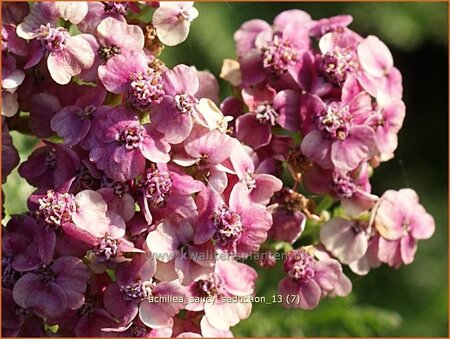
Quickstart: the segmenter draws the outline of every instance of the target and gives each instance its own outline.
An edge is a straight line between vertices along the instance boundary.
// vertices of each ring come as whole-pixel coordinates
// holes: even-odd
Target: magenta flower
[[[2,22],[5,24],[16,24],[22,21],[28,15],[30,11],[30,7],[28,3],[7,3],[3,2],[1,6],[2,12]]]
[[[362,75],[359,78],[359,80],[366,91],[373,96],[376,97],[381,93],[386,96],[396,98],[401,98],[403,90],[402,85],[402,76],[398,69],[393,66],[393,58],[387,46],[375,36],[370,35],[359,44],[357,49],[358,59],[363,71]]]
[[[373,268],[379,267],[382,264],[378,258],[379,236],[376,232],[369,240],[367,250],[363,256],[357,260],[349,264],[349,268],[355,273],[359,275],[365,275]]]
[[[77,312],[81,317],[76,324],[75,329],[75,335],[78,337],[94,337],[109,336],[108,332],[103,331],[103,328],[108,328],[116,325],[117,321],[103,308],[98,307],[94,307],[91,303],[85,303],[81,309]]]
[[[39,317],[31,310],[20,307],[14,300],[12,290],[7,289],[2,287],[2,335],[6,337],[43,337],[47,334],[44,329],[45,324],[43,319]]]
[[[189,136],[184,142],[184,149],[187,155],[178,156],[174,156],[174,162],[183,166],[189,166],[194,165],[194,178],[202,179],[205,181],[218,192],[223,192],[227,185],[227,177],[225,172],[225,168],[221,165],[231,154],[233,147],[233,138],[226,134],[222,133],[217,129],[212,131],[200,126],[195,126]]]
[[[161,73],[153,68],[148,66],[149,61],[143,52],[133,51],[128,51],[108,60],[108,62],[98,68],[98,74],[101,81],[107,90],[113,93],[118,94],[126,93],[128,101],[136,108],[143,111],[148,110],[151,104],[160,103],[163,99],[165,93],[162,82]]]
[[[131,51],[143,52],[144,44],[144,34],[140,26],[127,24],[125,20],[113,17],[106,17],[105,19],[95,25],[95,30],[94,34],[97,39],[92,36],[89,40],[92,49],[96,52],[94,61],[91,67],[80,74],[81,78],[86,81],[93,81],[97,82],[98,72],[98,67],[104,64],[110,59],[117,55]]]
[[[146,158],[147,159],[157,162],[168,162],[169,158],[168,153],[170,149],[169,145],[162,139],[160,134],[156,131],[151,130],[149,125],[141,125],[137,115],[123,107],[116,107],[107,114],[105,118],[100,121],[97,133],[97,142],[90,152],[90,159],[113,180],[121,182],[133,179],[144,172]]]
[[[28,183],[36,187],[46,189],[60,186],[76,175],[77,170],[80,168],[80,160],[75,151],[61,144],[55,144],[48,142],[46,142],[45,146],[37,148],[29,157],[28,159],[19,166],[19,174],[26,179]]]
[[[84,302],[84,293],[86,289],[86,284],[89,278],[89,270],[85,264],[79,259],[75,257],[59,257],[50,265],[44,264],[34,272],[26,274],[18,280],[14,287],[13,292],[14,301],[21,307],[31,310],[38,315],[45,318],[56,316],[67,309],[71,310],[75,310],[81,307]]]
[[[315,21],[309,31],[310,35],[314,36],[319,38],[329,32],[333,32],[341,29],[346,27],[352,23],[353,19],[352,15],[339,15],[328,18],[326,18]]]
[[[419,202],[419,198],[414,190],[408,188],[397,191],[391,190],[386,191],[380,199],[380,203],[376,209],[374,223],[375,227],[380,234],[378,253],[379,260],[398,269],[403,264],[409,264],[414,260],[414,256],[417,249],[417,241],[423,239],[427,239],[431,237],[435,230],[435,223],[433,217],[427,213],[423,206]]]
[[[13,216],[6,226],[6,228],[3,232],[2,243],[2,248],[4,256],[2,261],[3,271],[2,281],[8,285],[14,284],[19,276],[18,272],[25,272],[35,270],[43,264],[49,264],[53,258],[56,242],[56,236],[53,230],[45,227],[35,219],[24,214],[23,216]]]
[[[82,70],[90,68],[94,61],[94,53],[88,41],[90,37],[83,34],[76,36],[70,36],[67,30],[62,27],[55,27],[48,23],[46,25],[42,24],[39,29],[35,30],[30,34],[20,34],[19,25],[18,30],[19,36],[30,39],[35,38],[39,41],[41,46],[32,50],[31,54],[32,63],[28,66],[33,66],[38,63],[45,54],[48,54],[47,64],[51,77],[59,84],[63,85],[68,84],[73,76],[80,74]]]
[[[342,101],[334,101],[327,105],[323,104],[322,108],[315,104],[311,108],[315,110],[310,111],[312,122],[311,130],[307,133],[302,141],[301,148],[302,153],[323,168],[328,169],[335,168],[341,171],[346,172],[353,170],[363,161],[370,159],[376,153],[376,141],[374,131],[368,126],[363,124],[372,111],[370,98],[365,92],[356,90],[358,86],[351,77],[347,79],[342,92]]]
[[[245,183],[238,183],[233,188],[230,194],[228,206],[217,193],[210,188],[207,188],[198,194],[196,198],[199,214],[199,218],[196,225],[196,231],[194,235],[194,243],[201,244],[212,238],[217,249],[236,256],[245,257],[258,250],[260,246],[267,238],[267,232],[270,228],[272,224],[272,217],[263,206],[252,202],[249,197],[249,193]]]
[[[154,223],[154,218],[158,222],[166,217],[173,216],[175,214],[182,218],[191,219],[195,218],[197,215],[196,207],[192,195],[202,190],[205,186],[202,182],[195,180],[190,176],[185,174],[182,169],[172,165],[168,165],[160,163],[147,169],[145,175],[142,176],[137,185],[141,194],[138,200],[146,220],[149,225]]]
[[[198,245],[193,243],[194,233],[194,228],[187,221],[166,219],[164,223],[159,224],[156,229],[148,234],[146,241],[147,246],[157,260],[166,264],[164,266],[165,274],[168,274],[167,270],[171,270],[176,274],[183,285],[187,285],[201,276],[213,272],[215,260],[215,249],[211,242]]]
[[[175,315],[179,313],[180,310],[184,308],[188,302],[187,290],[177,282],[173,281],[169,282],[163,281],[158,283],[153,282],[149,287],[150,294],[153,298],[149,298],[140,303],[139,310],[139,316],[142,322],[149,327],[154,328],[165,328]],[[159,297],[161,300],[157,301]]]
[[[405,117],[405,105],[401,99],[393,98],[387,98],[380,95],[376,98],[378,104],[374,114],[370,117],[366,123],[374,129],[378,148],[380,161],[386,161],[394,157],[394,151],[396,150],[398,143],[398,139],[397,135],[401,128]]]
[[[132,195],[128,193],[130,189],[127,183],[114,182],[110,182],[104,183],[101,188],[96,191],[101,194],[108,207],[108,211],[114,212],[120,216],[126,222],[131,220],[135,213],[135,201]]]
[[[12,290],[5,288],[2,283],[2,304],[3,308],[2,313],[2,336],[14,337],[18,336],[21,328],[25,320],[25,316],[24,311],[20,312],[20,308],[14,301],[12,294]]]
[[[268,233],[269,238],[278,241],[285,241],[292,244],[298,239],[304,230],[306,223],[306,217],[303,211],[306,206],[298,193],[284,187],[280,192],[275,195],[272,201],[275,207],[271,208],[271,212],[273,220],[273,224]]]
[[[281,189],[283,185],[282,181],[272,175],[264,173],[258,173],[258,169],[255,169],[255,165],[253,161],[242,144],[235,141],[233,151],[230,156],[230,159],[239,181],[244,182],[249,191],[251,200],[257,203],[260,203],[264,205],[268,204],[270,199],[273,195],[273,194]]]
[[[267,86],[260,88],[254,88],[244,89],[242,92],[242,96],[245,103],[248,106],[249,112],[237,118],[236,125],[235,136],[245,144],[255,149],[257,149],[270,143],[272,135],[272,127],[276,125],[279,114],[273,106],[274,98],[276,94],[275,90]]]
[[[86,190],[77,194],[75,201],[76,207],[71,206],[72,210],[70,214],[72,222],[64,222],[62,226],[65,233],[75,239],[80,240],[92,247],[92,258],[91,268],[101,273],[109,262],[122,262],[127,260],[122,253],[133,252],[141,253],[142,250],[135,248],[133,243],[124,237],[126,225],[121,216],[116,213],[111,211],[107,211],[107,205],[100,193],[93,191]],[[97,220],[94,225],[91,220]]]
[[[57,316],[46,319],[46,323],[51,326],[55,324],[59,326],[58,334],[62,336],[95,337],[105,336],[105,332],[101,329],[117,325],[117,320],[104,309],[102,302],[102,298],[103,292],[110,281],[110,279],[106,273],[99,275],[91,275],[86,289],[84,302],[82,306],[76,310],[67,310],[63,312],[59,312]]]
[[[8,127],[4,120],[2,122],[2,183],[6,182],[7,177],[18,164],[19,164],[20,160],[19,155],[17,150],[14,146],[12,139],[9,133]]]
[[[204,311],[206,319],[202,320],[202,330],[208,330],[210,326],[221,331],[228,331],[230,327],[235,325],[242,319],[246,319],[251,313],[252,303],[245,299],[254,295],[255,291],[255,282],[257,278],[257,274],[255,270],[249,266],[229,259],[216,261],[215,272],[202,277],[191,283],[190,288],[191,303],[186,306],[186,309],[194,311]],[[237,299],[232,302],[228,302],[222,298],[233,298]]]
[[[25,78],[25,74],[22,70],[17,68],[15,58],[10,55],[8,56],[2,54],[2,115],[8,117],[14,116],[18,111],[19,107],[17,89],[21,85]]]
[[[376,195],[371,194],[371,186],[369,180],[368,164],[363,164],[355,170],[347,174],[343,174],[337,171],[324,170],[317,166],[314,166],[304,174],[303,181],[306,188],[310,191],[317,194],[328,194],[341,201],[341,205],[349,216],[356,217],[365,211],[370,210],[378,199]]]
[[[247,86],[267,81],[270,83],[277,83],[290,82],[298,67],[297,63],[301,61],[301,53],[309,48],[308,28],[302,20],[290,20],[289,25],[284,18],[280,13],[278,28],[276,24],[278,19],[275,19],[275,31],[265,22],[261,20],[252,20],[244,23],[234,36],[236,42],[242,76],[242,86]]]
[[[137,4],[130,2],[111,2],[113,1],[106,2],[88,1],[88,11],[85,17],[77,26],[82,32],[87,33],[95,34],[97,28],[102,21],[107,18],[113,18],[121,22],[126,22],[125,16],[130,9],[134,12],[138,9]]]
[[[80,23],[86,15],[88,11],[88,6],[87,2],[80,2],[76,3],[70,2],[37,2],[32,5],[29,13],[23,20],[23,22],[18,25],[17,30],[18,35],[23,38],[29,40],[38,37],[41,25],[48,23],[55,24],[59,18],[61,18],[74,24]]]
[[[168,70],[162,74],[162,78],[165,95],[160,103],[152,107],[152,121],[155,125],[157,130],[164,134],[164,137],[169,143],[176,144],[180,143],[188,137],[192,130],[194,119],[198,114],[196,108],[198,101],[196,94],[199,88],[199,79],[194,69],[185,65],[177,65],[172,70]]]
[[[333,218],[323,224],[320,233],[320,240],[327,250],[343,264],[349,264],[363,257],[368,248],[368,239],[371,234],[371,230],[366,223],[355,220],[349,220],[341,218]]]
[[[162,43],[169,46],[175,46],[185,41],[188,37],[191,22],[198,17],[198,11],[193,6],[194,2],[170,2],[164,1],[159,3],[159,7],[154,11],[152,19],[152,23],[156,29],[157,36]]]
[[[46,81],[39,83],[40,87],[24,88],[24,92],[20,93],[25,97],[30,97],[29,100],[20,102],[25,104],[23,110],[30,110],[30,119],[29,123],[31,131],[37,136],[41,138],[48,138],[54,135],[54,132],[51,128],[51,120],[55,114],[67,106],[73,106],[78,104],[82,104],[84,100],[88,100],[93,96],[87,94],[94,88],[88,85],[79,85],[73,82],[64,86],[60,86],[45,77]],[[100,91],[95,89],[92,92]]]
[[[106,310],[118,320],[120,325],[115,331],[119,331],[123,327],[128,327],[139,312],[139,303],[147,297],[151,292],[152,280],[156,267],[156,262],[154,258],[150,256],[147,260],[144,254],[136,254],[131,262],[126,262],[120,265],[116,271],[117,278],[115,283],[110,283],[105,290],[103,297],[103,302]]]
[[[283,306],[287,308],[293,308],[312,309],[317,306],[322,296],[334,289],[342,272],[342,268],[336,260],[330,259],[318,260],[305,249],[292,250],[288,252],[283,266],[287,276],[280,281],[278,287],[278,293],[283,296]]]
[[[91,127],[91,122],[98,113],[100,115],[104,112],[108,111],[113,108],[106,106],[102,106],[106,96],[106,91],[100,87],[96,87],[90,92],[76,100],[73,105],[64,107],[54,115],[51,121],[51,129],[64,139],[64,142],[67,146],[72,147],[80,143],[88,134]]]
[[[324,35],[320,38],[319,45],[320,50],[322,53],[321,57],[320,70],[325,79],[332,84],[342,87],[346,79],[350,76],[356,74],[360,67],[356,51],[357,45],[362,39],[359,35],[348,29],[344,28],[344,29],[328,33]]]

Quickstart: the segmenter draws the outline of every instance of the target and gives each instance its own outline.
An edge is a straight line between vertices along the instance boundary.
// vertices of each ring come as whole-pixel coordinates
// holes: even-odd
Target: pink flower
[[[320,50],[322,53],[321,57],[320,70],[325,79],[334,85],[342,86],[347,78],[351,75],[356,75],[356,74],[360,67],[356,51],[357,45],[362,39],[357,33],[345,28],[343,29],[328,33],[324,35],[320,38],[319,45]]]
[[[364,91],[355,90],[358,86],[355,82],[354,78],[348,78],[342,91],[342,101],[334,101],[326,105],[324,103],[321,109],[319,105],[309,106],[315,110],[309,112],[312,124],[310,132],[306,134],[302,141],[301,148],[303,154],[315,162],[321,167],[327,169],[335,168],[344,172],[353,170],[363,161],[365,161],[375,154],[376,146],[375,133],[370,127],[364,124],[372,110],[370,98]]]
[[[247,152],[243,145],[236,141],[235,140],[233,151],[230,156],[230,159],[239,181],[244,182],[250,193],[250,197],[254,202],[263,204],[264,205],[268,204],[270,199],[276,191],[281,190],[283,184],[281,180],[269,174],[263,173],[259,173],[257,169],[255,169],[255,165],[249,154]]]
[[[161,162],[167,162],[169,158],[168,152],[170,148],[159,133],[150,129],[149,125],[141,125],[137,115],[123,107],[116,107],[108,113],[104,119],[99,123],[97,134],[97,142],[90,152],[90,159],[112,179],[121,182],[133,179],[144,172],[146,159]]]
[[[354,220],[349,220],[341,218],[333,218],[323,224],[320,233],[320,239],[327,250],[343,264],[348,264],[357,260],[364,256],[368,247],[368,239],[370,235],[370,229],[366,223]]]
[[[104,112],[111,110],[112,108],[108,106],[101,106],[103,103],[106,96],[106,91],[100,87],[94,88],[88,93],[76,99],[73,105],[64,107],[54,115],[51,121],[51,129],[64,139],[64,142],[67,146],[72,147],[83,141],[90,131],[92,121],[96,115],[100,115]]]
[[[435,223],[433,217],[427,213],[423,206],[419,202],[419,198],[414,190],[408,188],[397,191],[391,190],[386,191],[381,198],[378,206],[375,211],[374,226],[380,234],[378,253],[379,260],[391,266],[398,268],[403,264],[410,264],[414,260],[414,256],[417,249],[417,241],[423,239],[427,239],[431,237],[435,230]]]
[[[324,170],[317,166],[314,166],[304,173],[303,180],[305,187],[310,191],[317,194],[328,194],[341,201],[341,205],[349,216],[356,217],[363,212],[371,209],[374,205],[378,198],[376,195],[371,194],[371,187],[369,179],[368,165],[364,163],[352,172],[346,174],[336,171]]]
[[[152,282],[156,267],[156,260],[152,257],[146,258],[145,254],[136,253],[132,261],[122,263],[116,270],[116,281],[109,284],[105,290],[103,296],[103,302],[106,310],[118,320],[120,325],[125,329],[137,315],[139,310],[139,304],[149,296],[151,292]],[[115,331],[121,331],[119,326]],[[108,329],[109,333],[112,329]]]
[[[393,66],[393,58],[388,48],[380,39],[375,36],[370,35],[359,44],[357,50],[358,57],[363,73],[359,78],[359,80],[366,91],[376,98],[381,93],[384,95],[396,98],[401,98],[403,89],[402,86],[402,76],[398,69]]]
[[[105,19],[95,25],[95,29],[94,34],[97,39],[89,35],[90,39],[88,39],[92,49],[96,52],[94,61],[91,67],[80,74],[80,78],[87,81],[97,82],[98,72],[98,67],[117,55],[133,51],[143,52],[144,44],[144,35],[142,29],[136,25],[130,25],[122,18],[120,21],[119,17],[106,17]],[[103,3],[99,5],[103,7]]]
[[[4,262],[2,282],[6,287],[12,287],[20,275],[18,272],[23,272],[35,270],[43,264],[50,264],[54,254],[56,241],[55,232],[51,229],[45,227],[35,219],[29,216],[24,215],[22,216],[13,216],[6,226],[5,230],[3,231],[2,244],[4,256]]]
[[[130,190],[128,183],[113,182],[115,181],[105,183],[97,192],[101,194],[108,206],[108,210],[116,213],[121,216],[124,221],[126,222],[130,221],[135,214],[135,201],[131,194],[127,192]]]
[[[217,249],[236,256],[245,257],[258,250],[260,246],[267,238],[267,232],[270,228],[272,224],[272,217],[263,206],[254,203],[250,200],[247,187],[244,183],[238,183],[233,188],[230,195],[228,204],[226,204],[218,194],[210,188],[207,188],[198,194],[196,201],[199,213],[199,217],[196,227],[196,231],[194,235],[194,243],[201,244],[212,238]]]
[[[352,289],[352,283],[350,279],[344,274],[342,266],[338,273],[337,283],[333,286],[328,285],[322,281],[322,298],[327,297],[332,297],[330,298],[339,297],[346,297],[351,293]],[[329,253],[324,250],[320,244],[316,249],[314,255],[319,261],[330,260],[334,260]]]
[[[2,120],[2,179],[2,183],[6,182],[7,177],[18,164],[19,164],[20,160],[18,152],[13,143],[6,123]]]
[[[158,261],[165,263],[164,270],[169,270],[176,274],[183,285],[187,285],[201,276],[213,272],[215,260],[215,251],[211,242],[198,245],[193,243],[194,233],[194,229],[188,222],[181,220],[175,220],[165,219],[167,220],[157,226],[156,230],[149,233],[146,240],[147,246]]]
[[[30,99],[21,101],[22,109],[30,111],[30,129],[35,135],[41,138],[48,138],[55,134],[51,127],[51,121],[54,115],[65,107],[80,104],[92,97],[92,94],[89,94],[92,87],[88,85],[79,85],[73,82],[63,86],[58,85],[46,77],[43,82],[38,84],[43,87],[24,88],[25,92],[21,92],[21,95],[28,97]],[[98,92],[100,97],[101,89],[94,89],[93,92]],[[24,80],[32,80],[30,78]]]
[[[292,78],[289,76],[295,74],[301,59],[301,53],[309,48],[310,41],[309,41],[307,25],[301,20],[292,20],[292,17],[304,12],[299,11],[290,14],[289,25],[280,13],[279,26],[275,25],[275,31],[265,22],[261,20],[251,20],[243,24],[239,30],[235,33],[234,38],[236,42],[242,76],[242,86],[247,86],[267,81],[271,84],[282,84],[291,82]],[[300,14],[302,18],[304,14]]]
[[[159,8],[156,9],[153,15],[152,23],[156,29],[157,36],[162,43],[169,46],[175,46],[185,41],[188,35],[191,22],[198,17],[198,11],[193,6],[194,2],[163,2],[165,1],[159,3]]]
[[[197,76],[199,80],[199,89],[197,92],[197,98],[207,98],[214,102],[214,103],[218,105],[220,101],[219,97],[219,93],[220,89],[219,83],[215,76],[208,70],[202,70],[200,71],[195,69]]]
[[[338,286],[342,273],[342,267],[336,260],[325,258],[318,260],[304,248],[289,251],[284,262],[284,270],[287,275],[279,283],[277,292],[283,296],[283,306],[287,308],[293,308],[312,309],[316,307],[321,299],[333,291]]]
[[[143,111],[148,110],[151,104],[161,102],[165,93],[160,72],[148,66],[148,60],[143,52],[133,51],[128,51],[108,60],[108,62],[98,68],[98,74],[101,81],[107,90],[113,93],[118,94],[126,93],[128,101],[136,108]]]
[[[14,116],[18,111],[19,107],[17,90],[20,85],[21,85],[25,78],[25,73],[20,69],[16,68],[16,61],[14,57],[10,55],[2,55],[2,115],[8,117]]]
[[[63,224],[63,229],[66,234],[91,246],[92,250],[92,254],[87,258],[91,259],[91,269],[98,273],[103,272],[108,264],[112,262],[117,263],[129,260],[122,255],[128,252],[144,252],[135,248],[133,243],[124,237],[126,225],[123,219],[116,213],[111,211],[107,211],[107,205],[100,193],[93,191],[86,190],[77,194],[76,198],[77,210],[72,215],[73,223],[67,222]],[[97,220],[94,225],[91,220]],[[88,210],[87,206],[90,206]]]
[[[174,316],[188,304],[188,294],[186,288],[181,285],[176,281],[162,281],[157,283],[150,280],[150,285],[146,288],[149,294],[152,298],[145,299],[140,303],[139,310],[139,317],[142,322],[149,327],[154,328],[166,328]]]
[[[122,22],[126,22],[125,16],[131,8],[134,13],[139,9],[136,3],[128,2],[111,2],[106,2],[88,1],[88,12],[86,16],[77,26],[82,32],[94,34],[99,24],[106,18],[110,18],[110,17]]]
[[[374,129],[377,143],[377,147],[379,151],[379,157],[381,161],[386,161],[394,157],[394,151],[396,150],[398,143],[398,139],[397,135],[401,128],[405,117],[405,105],[402,99],[386,97],[380,94],[377,98],[377,106],[373,115],[369,117],[368,121],[366,123]]]
[[[57,258],[50,266],[45,264],[32,273],[28,273],[19,279],[15,285],[13,291],[14,301],[23,308],[32,310],[38,315],[44,318],[57,316],[66,310],[75,310],[80,308],[84,302],[84,293],[86,289],[86,284],[89,277],[89,270],[85,264],[79,258],[66,256]]]
[[[357,260],[349,264],[349,268],[355,273],[359,275],[365,275],[373,268],[379,267],[381,264],[380,260],[378,259],[379,235],[380,234],[376,233],[369,239],[367,250],[363,256]]]
[[[35,149],[31,154],[28,159],[19,166],[19,174],[26,179],[29,184],[42,189],[49,189],[53,187],[58,187],[62,185],[74,176],[75,176],[77,171],[81,166],[80,160],[76,152],[63,144],[54,144],[49,142],[45,142],[44,146]]]
[[[65,234],[75,240],[78,240],[91,246],[93,250],[93,254],[94,266],[98,266],[98,270],[101,270],[104,262],[113,261],[123,261],[122,252],[142,252],[138,249],[135,249],[133,243],[124,238],[125,232],[125,222],[119,215],[112,211],[108,211],[108,207],[101,194],[91,190],[85,190],[80,192],[75,196],[67,192],[67,186],[71,184],[68,183],[57,191],[50,190],[44,195],[33,195],[29,198],[35,211],[37,218],[45,222],[49,229],[57,230],[61,227]],[[95,225],[91,221],[96,220]]]
[[[35,38],[39,35],[40,26],[47,23],[54,25],[58,19],[61,18],[74,24],[80,23],[86,15],[88,11],[88,6],[87,2],[80,2],[76,3],[70,2],[40,2],[34,3],[31,7],[30,12],[17,27],[17,35],[28,40]]]
[[[191,283],[190,288],[191,303],[187,305],[186,309],[194,311],[205,311],[205,317],[202,321],[202,332],[211,326],[216,329],[222,331],[228,331],[230,326],[234,326],[242,319],[246,319],[250,314],[252,306],[251,302],[244,300],[254,295],[255,289],[255,282],[257,278],[257,274],[255,270],[249,266],[235,261],[228,258],[229,259],[217,261],[214,273],[202,277]],[[222,298],[233,298],[234,296],[236,300],[230,302]],[[209,301],[202,301],[209,297]]]
[[[238,139],[247,145],[255,149],[269,144],[272,136],[272,127],[276,125],[279,114],[273,106],[274,97],[276,93],[274,89],[267,86],[263,87],[256,87],[242,90],[242,96],[245,103],[248,106],[249,112],[237,118],[235,134]]]
[[[152,121],[155,125],[157,130],[164,134],[165,139],[170,143],[175,144],[181,143],[188,137],[192,130],[194,119],[198,115],[197,108],[198,101],[196,94],[199,88],[199,79],[194,69],[185,65],[177,65],[171,70],[164,72],[162,76],[163,86],[165,93],[162,101],[158,104],[153,106],[152,113]]]
[[[173,217],[174,214],[182,218],[189,219],[194,219],[197,215],[196,207],[192,195],[202,190],[205,186],[202,182],[195,180],[190,176],[184,173],[182,169],[173,165],[168,165],[160,163],[147,168],[145,173],[140,179],[137,184],[140,194],[138,200],[142,211],[148,224],[161,221],[166,217]]]
[[[56,27],[51,23],[45,20],[40,21],[41,18],[33,18],[33,23],[29,26],[26,19],[32,16],[38,5],[35,5],[32,9],[30,16],[25,19],[24,23],[18,26],[17,31],[19,36],[28,39],[37,39],[41,46],[34,44],[35,48],[31,50],[30,61],[27,63],[30,67],[36,65],[42,58],[44,54],[48,54],[47,64],[51,77],[59,84],[63,85],[68,84],[73,76],[80,74],[82,70],[90,68],[94,61],[94,53],[89,43],[90,36],[82,34],[75,36],[70,36],[69,32],[63,27]],[[68,12],[73,9],[68,4],[68,8],[64,7],[64,14],[73,15]],[[54,6],[61,7],[63,2]],[[40,22],[40,26],[35,24]]]
[[[328,18],[326,18],[315,21],[309,31],[310,35],[316,37],[320,37],[324,35],[329,32],[333,32],[346,27],[353,21],[353,17],[350,15],[339,15]]]
[[[127,51],[136,50],[138,51],[144,49],[144,35],[142,29],[136,25],[130,25],[120,20],[110,17],[108,17],[101,21],[97,27],[97,40],[100,47],[98,52],[103,58],[107,60],[117,54],[123,53]]]
[[[233,147],[233,138],[226,134],[216,129],[211,131],[201,126],[197,125],[193,129],[190,135],[184,142],[184,147],[185,155],[174,156],[174,162],[183,166],[190,166],[194,165],[195,177],[204,180],[219,193],[223,191],[227,186],[227,178],[224,167],[220,164],[230,157]]]
[[[18,36],[16,32],[16,25],[12,23],[8,24],[3,21],[1,32],[2,40],[3,42],[2,47],[2,51],[15,54],[21,56],[26,56],[28,53],[28,47],[26,41]]]

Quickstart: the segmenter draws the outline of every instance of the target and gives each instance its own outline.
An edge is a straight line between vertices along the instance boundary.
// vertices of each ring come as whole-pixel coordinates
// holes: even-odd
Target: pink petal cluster
[[[18,174],[36,189],[27,199],[27,213],[10,216],[2,233],[2,336],[129,337],[232,337],[231,328],[251,315],[258,277],[256,266],[282,269],[285,275],[277,286],[286,308],[314,309],[324,297],[348,296],[353,286],[343,271],[343,264],[361,276],[382,263],[396,267],[413,262],[418,240],[431,237],[435,229],[433,217],[425,211],[413,189],[386,192],[379,198],[371,192],[370,177],[375,167],[393,157],[405,115],[400,74],[387,47],[375,36],[362,37],[347,27],[353,19],[347,14],[315,21],[302,10],[290,10],[277,15],[272,25],[258,19],[246,22],[234,33],[238,59],[226,61],[221,75],[232,83],[234,96],[219,100],[219,83],[212,73],[183,64],[167,67],[159,57],[163,47],[183,43],[199,13],[192,2],[44,2],[31,3],[2,3],[2,181],[18,166]],[[28,133],[42,140],[25,161],[21,162],[9,130]]]
[[[286,307],[314,308],[324,295],[345,295],[351,288],[339,263],[347,265],[356,273],[362,275],[383,263],[396,267],[412,262],[417,246],[417,240],[431,237],[435,222],[418,202],[417,195],[410,189],[386,192],[381,198],[371,192],[370,177],[375,167],[393,158],[398,144],[398,135],[405,117],[405,105],[402,99],[402,77],[387,46],[376,36],[362,37],[348,27],[353,19],[349,14],[314,21],[307,13],[300,10],[290,10],[279,14],[271,24],[259,19],[247,21],[233,34],[236,44],[237,60],[225,60],[220,77],[229,82],[240,96],[226,98],[221,105],[223,112],[234,117],[232,134],[247,147],[253,149],[253,157],[257,158],[265,172],[281,175],[280,167],[286,166],[294,181],[293,189],[285,187],[272,198],[273,225],[269,232],[269,238],[278,242],[287,249],[294,247],[284,260],[284,269],[287,276],[280,281],[279,292],[286,296],[285,303]],[[297,240],[310,223],[319,227],[320,251],[295,249]],[[317,203],[327,203],[325,210],[336,207],[333,219],[324,211],[320,215],[316,210]],[[297,189],[299,185],[312,195],[300,194]],[[326,260],[333,260],[337,266],[333,269]],[[287,300],[290,295],[298,295],[298,300]],[[323,199],[314,199],[317,194]]]

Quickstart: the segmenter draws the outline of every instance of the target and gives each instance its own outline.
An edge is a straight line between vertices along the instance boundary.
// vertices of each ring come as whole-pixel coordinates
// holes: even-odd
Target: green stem
[[[325,196],[316,207],[316,214],[320,214],[320,212],[321,212],[328,209],[334,204],[335,200],[330,196]]]

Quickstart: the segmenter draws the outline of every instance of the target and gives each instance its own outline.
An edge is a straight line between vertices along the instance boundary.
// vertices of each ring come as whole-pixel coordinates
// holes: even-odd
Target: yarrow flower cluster
[[[272,25],[258,19],[245,22],[234,35],[238,60],[225,60],[221,75],[233,88],[236,95],[220,101],[218,80],[210,73],[183,64],[168,68],[159,57],[164,47],[178,45],[187,39],[190,27],[199,14],[191,2],[62,2],[2,3],[2,182],[21,161],[9,135],[10,129],[36,136],[43,141],[18,168],[19,175],[36,189],[27,200],[29,212],[9,218],[2,231],[2,335],[7,336],[82,336],[223,337],[232,335],[230,328],[250,316],[258,277],[257,266],[269,269],[277,265],[276,254],[281,254],[284,275],[277,288],[286,308],[314,309],[324,297],[347,296],[353,287],[342,265],[361,276],[383,263],[396,268],[413,261],[419,239],[431,238],[435,227],[433,217],[427,213],[413,189],[389,190],[379,197],[371,192],[370,177],[377,166],[393,157],[405,114],[400,74],[386,45],[375,36],[362,37],[347,27],[353,19],[347,15],[315,20],[300,9],[279,13]],[[309,244],[298,245],[306,228],[316,229]],[[293,188],[280,180],[283,170],[293,177]],[[153,12],[151,23],[142,19]]]

